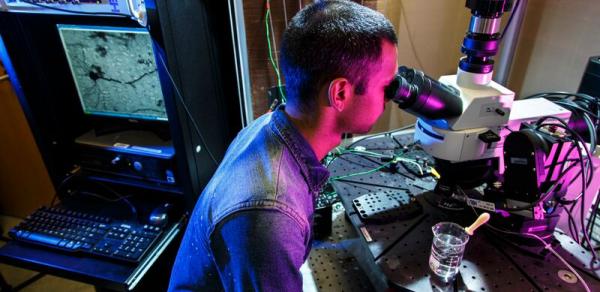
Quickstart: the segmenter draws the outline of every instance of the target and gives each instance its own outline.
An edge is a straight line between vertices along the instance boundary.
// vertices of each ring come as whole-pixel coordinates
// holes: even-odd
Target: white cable
[[[283,2],[283,9],[285,22],[285,26],[287,29],[288,25],[288,21],[287,10],[286,0],[281,1]]]
[[[591,292],[590,288],[577,271],[561,256],[553,249],[551,245],[546,243],[543,239],[538,236],[534,234],[528,233],[518,233],[509,231],[505,231],[494,227],[489,224],[485,226],[498,232],[520,236],[524,235],[529,237],[534,238],[539,241],[543,244],[545,249],[549,250],[555,256],[576,276],[583,286],[586,292]],[[476,215],[478,215],[475,209],[471,205],[471,208]]]
[[[418,167],[420,175],[423,175],[424,173],[422,168],[420,164],[412,160],[404,158],[397,157],[396,159],[399,161],[402,161],[410,163],[416,165]]]
[[[526,236],[532,237],[538,240],[545,245],[543,247],[551,252],[576,276],[583,286],[586,291],[586,292],[590,292],[591,291],[588,285],[572,266],[561,256],[551,247],[551,245],[546,243],[543,239],[538,236],[534,234],[527,233],[523,233],[523,235],[528,235]]]
[[[551,245],[546,243],[543,239],[538,236],[534,234],[528,233],[519,233],[501,230],[489,225],[486,226],[490,228],[499,232],[517,235],[522,236],[524,235],[531,238],[534,238],[539,241],[543,244],[545,249],[549,250],[555,256],[576,276],[583,286],[586,292],[591,292],[588,285],[572,266],[561,256],[551,247]]]
[[[389,155],[363,150],[352,149],[348,149],[346,153],[350,153],[361,154],[367,156],[378,158],[387,158],[390,156]],[[398,161],[402,161],[413,164],[414,165],[418,167],[420,175],[423,175],[424,173],[423,169],[419,163],[418,163],[414,160],[409,159],[400,157],[401,156],[396,156],[395,155],[394,160]]]

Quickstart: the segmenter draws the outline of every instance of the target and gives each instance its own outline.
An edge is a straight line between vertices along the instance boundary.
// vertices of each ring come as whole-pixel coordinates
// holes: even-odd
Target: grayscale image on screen
[[[137,119],[158,120],[167,120],[163,97],[160,86],[150,35],[145,29],[89,26],[71,25],[57,25],[84,112],[88,114],[113,116]]]

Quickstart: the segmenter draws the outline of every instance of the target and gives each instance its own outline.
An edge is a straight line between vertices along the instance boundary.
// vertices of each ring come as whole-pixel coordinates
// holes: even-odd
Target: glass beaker
[[[444,280],[447,281],[453,278],[458,272],[466,244],[469,240],[469,236],[461,225],[450,222],[440,222],[432,227],[433,235],[434,235],[432,245],[429,261],[429,265],[432,271]]]

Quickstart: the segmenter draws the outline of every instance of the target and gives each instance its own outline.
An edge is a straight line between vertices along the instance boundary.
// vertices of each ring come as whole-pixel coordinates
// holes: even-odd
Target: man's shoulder
[[[274,128],[272,114],[266,114],[257,119],[242,131],[231,145],[219,168],[202,193],[194,212],[203,215],[197,217],[207,221],[209,230],[228,216],[237,212],[252,210],[268,210],[280,212],[291,218],[303,226],[307,226],[313,205],[310,192],[297,161],[293,156],[286,144]]]
[[[262,130],[268,129],[273,121],[272,116],[273,118],[273,112],[263,114],[250,123],[240,131],[240,135],[246,132],[251,132],[253,133],[258,132]]]
[[[310,229],[307,221],[302,219],[293,209],[271,208],[266,209],[262,208],[256,209],[245,209],[237,210],[220,219],[215,225],[214,233],[220,232],[224,225],[232,225],[242,227],[236,228],[245,232],[250,232],[253,237],[282,237],[282,234],[287,234],[294,233],[302,235],[304,237],[309,235]]]

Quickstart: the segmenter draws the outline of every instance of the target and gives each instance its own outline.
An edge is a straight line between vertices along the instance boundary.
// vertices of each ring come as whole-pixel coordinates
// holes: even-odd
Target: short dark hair
[[[309,111],[314,108],[319,89],[325,84],[338,77],[344,77],[357,86],[355,90],[358,95],[364,93],[368,76],[373,63],[380,60],[382,40],[386,40],[393,44],[398,42],[392,25],[381,13],[351,1],[339,0],[321,0],[307,6],[296,14],[291,20],[283,36],[281,50],[281,64],[286,83],[287,96],[289,100],[295,102],[303,112]]]

